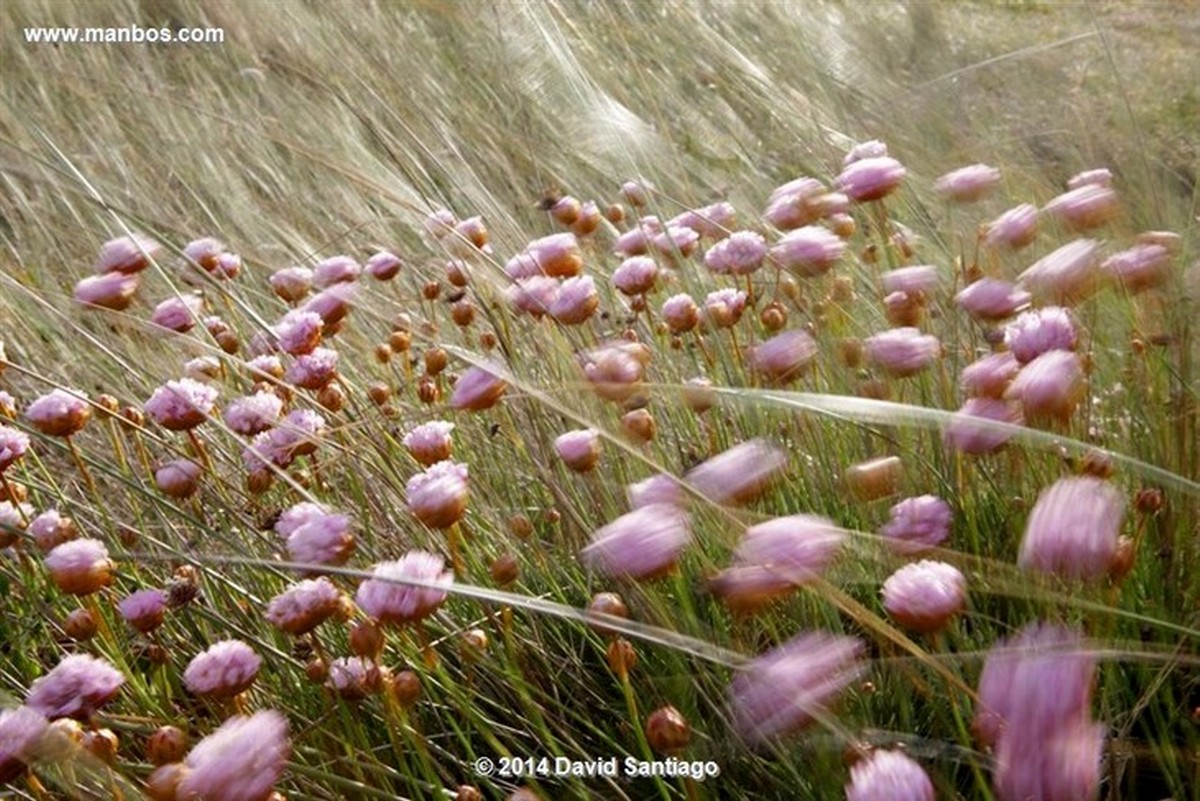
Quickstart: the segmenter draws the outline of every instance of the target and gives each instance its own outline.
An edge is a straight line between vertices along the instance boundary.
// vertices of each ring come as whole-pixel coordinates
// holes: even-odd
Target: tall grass
[[[528,784],[548,798],[839,798],[852,760],[871,747],[902,747],[925,766],[942,798],[991,798],[992,755],[968,731],[984,652],[1033,619],[1080,624],[1101,667],[1092,712],[1107,728],[1102,791],[1107,798],[1195,796],[1196,497],[1200,486],[1192,300],[1184,270],[1194,256],[1194,26],[1185,7],[1086,4],[582,3],[228,4],[190,0],[93,4],[21,0],[1,10],[8,42],[0,58],[0,334],[9,364],[0,381],[21,407],[56,386],[139,406],[197,355],[220,359],[220,407],[254,384],[240,356],[226,355],[202,329],[166,337],[146,321],[154,302],[188,290],[176,267],[189,240],[215,235],[245,259],[241,277],[204,287],[209,307],[249,342],[288,310],[266,283],[274,269],[388,248],[407,262],[395,282],[365,284],[336,346],[346,406],[333,413],[299,390],[292,406],[320,410],[330,423],[316,458],[302,459],[260,495],[246,489],[241,440],[215,417],[198,430],[211,466],[195,499],[164,497],[142,462],[197,457],[188,438],[152,425],[122,426],[99,412],[75,441],[96,488],[85,483],[64,441],[35,434],[31,454],[5,476],[27,487],[34,513],[55,507],[115,553],[118,579],[97,604],[105,625],[85,644],[64,636],[64,618],[81,603],[55,589],[30,543],[0,560],[0,690],[15,702],[68,651],[100,654],[124,672],[128,686],[96,719],[121,739],[112,768],[82,756],[5,787],[16,798],[138,796],[151,769],[144,741],[161,724],[206,736],[229,711],[184,690],[183,667],[209,644],[233,636],[253,645],[265,664],[242,706],[285,713],[294,751],[278,790],[293,798],[440,798],[468,783],[497,798]],[[828,279],[788,285],[766,268],[753,278],[758,301],[731,337],[719,331],[673,339],[653,324],[665,297],[731,285],[685,259],[641,316],[612,287],[614,225],[607,222],[584,243],[585,271],[596,278],[602,314],[576,329],[513,314],[501,265],[533,238],[560,230],[538,203],[550,193],[615,203],[622,180],[653,185],[648,211],[664,218],[724,199],[753,228],[773,187],[803,174],[831,182],[849,146],[880,138],[909,171],[887,212],[920,239],[912,262],[937,265],[942,282],[926,323],[946,349],[937,370],[893,383],[889,402],[861,399],[864,376],[835,359],[837,342],[887,329],[876,265],[859,256],[876,240],[872,212],[860,207],[850,253],[837,267],[856,293],[839,301]],[[940,433],[960,399],[958,372],[986,348],[981,330],[951,301],[979,252],[976,227],[1017,202],[1045,203],[1074,172],[1102,165],[1112,168],[1124,211],[1102,234],[1117,248],[1149,228],[1183,236],[1167,288],[1135,297],[1111,289],[1076,309],[1089,363],[1088,398],[1065,427],[1023,430],[1003,454],[972,461],[946,451]],[[405,708],[387,694],[349,703],[305,675],[313,660],[348,654],[349,624],[325,623],[311,640],[281,635],[263,618],[268,601],[298,577],[269,527],[280,510],[310,499],[352,516],[358,552],[332,579],[350,593],[371,565],[417,548],[446,554],[446,538],[409,514],[404,484],[420,469],[400,441],[416,423],[454,421],[454,458],[470,466],[470,497],[455,592],[421,628],[390,634],[381,664],[420,676],[420,700]],[[691,498],[695,540],[672,575],[649,583],[611,582],[576,559],[592,532],[628,510],[624,487],[661,471],[679,477],[705,458],[759,436],[787,450],[787,476],[747,509]],[[1079,469],[1094,447],[1112,453],[1121,492],[1163,491],[1162,510],[1125,519],[1138,550],[1130,575],[1085,586],[1018,571],[1015,560],[1028,512],[1045,486]],[[745,661],[810,628],[855,635],[868,642],[869,674],[803,734],[751,749],[732,731],[727,686]],[[883,613],[878,588],[900,563],[878,540],[892,501],[931,492],[954,508],[953,536],[937,554],[967,575],[968,611],[937,637],[909,636]],[[733,614],[708,588],[749,524],[801,512],[829,517],[852,534],[838,562],[822,579],[752,618]],[[471,769],[478,757],[654,758],[645,719],[667,704],[687,718],[693,735],[681,758],[719,764],[718,779],[483,778]],[[644,393],[658,428],[653,443],[633,446],[622,437],[617,406],[595,397],[581,376],[576,355],[630,329],[655,352]],[[408,352],[376,357],[400,314],[410,315],[413,357],[442,346],[455,374],[488,363],[511,383],[505,401],[484,413],[451,412],[444,399],[423,403]],[[167,247],[144,277],[138,300],[127,312],[85,311],[70,299],[103,242],[137,230]],[[451,322],[444,248],[421,233],[426,215],[441,207],[485,218],[495,256],[475,258],[469,294],[479,313],[470,329]],[[817,369],[789,388],[764,387],[746,368],[742,347],[770,336],[757,318],[767,300],[783,302],[792,329],[811,324],[820,347]],[[227,42],[212,46],[33,46],[19,40],[24,25],[126,26],[222,26]],[[142,587],[166,586],[181,565],[198,569],[200,593],[150,639],[129,631],[111,603]],[[937,175],[977,160],[1002,168],[1000,191],[976,207],[950,207],[931,188]],[[582,612],[597,591],[621,592],[631,621],[617,625],[638,656],[627,676],[605,658],[612,639]],[[855,501],[842,481],[850,466],[888,454],[905,464],[898,496]],[[601,430],[605,451],[594,473],[572,475],[555,456],[554,437],[583,426]],[[716,408],[700,417],[685,404],[680,387],[702,373],[720,389]],[[1009,277],[1068,238],[1049,228],[1030,249],[993,265]],[[520,577],[500,589],[490,570],[502,556],[515,555]],[[384,410],[367,398],[378,381],[394,392]],[[438,300],[422,298],[428,282],[442,282]]]

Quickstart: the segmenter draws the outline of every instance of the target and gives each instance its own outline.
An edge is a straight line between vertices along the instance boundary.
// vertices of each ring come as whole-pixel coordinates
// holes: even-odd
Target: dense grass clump
[[[6,7],[0,153],[0,782],[16,798],[133,798],[262,801],[278,798],[1188,798],[1196,785],[1197,436],[1194,93],[1191,17],[1174,7],[795,3],[314,5],[118,2],[103,8],[26,0]],[[122,26],[223,28],[223,45],[34,45],[18,39],[25,26]]]

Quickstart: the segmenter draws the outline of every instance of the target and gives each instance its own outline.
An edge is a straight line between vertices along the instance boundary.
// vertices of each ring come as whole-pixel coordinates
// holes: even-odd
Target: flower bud
[[[675,708],[669,705],[660,708],[651,713],[646,720],[645,731],[647,741],[654,750],[666,754],[677,754],[689,744],[691,737],[691,730],[686,718]]]
[[[393,674],[391,682],[391,692],[397,703],[402,707],[408,708],[414,705],[419,699],[421,692],[421,682],[419,676],[411,670],[404,670]]]
[[[180,728],[170,725],[165,725],[154,731],[148,739],[146,746],[146,757],[154,766],[161,766],[182,760],[186,754],[189,742],[188,735]]]
[[[355,656],[372,659],[377,659],[384,645],[384,634],[377,624],[370,620],[357,622],[351,630],[349,637],[349,646],[351,651]]]
[[[78,642],[88,641],[97,634],[98,626],[97,622],[91,610],[81,608],[72,611],[64,620],[63,627],[65,634],[70,638]]]

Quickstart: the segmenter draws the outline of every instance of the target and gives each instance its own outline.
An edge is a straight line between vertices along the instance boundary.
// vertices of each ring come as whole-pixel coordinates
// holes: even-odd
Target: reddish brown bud
[[[613,672],[620,676],[626,676],[637,664],[637,655],[633,645],[628,640],[619,637],[613,640],[607,648],[606,657],[609,665]]]
[[[371,621],[360,621],[354,625],[350,632],[349,639],[349,646],[352,653],[357,656],[372,659],[377,658],[381,652],[384,644],[384,634],[377,624]]]
[[[441,286],[439,282],[435,281],[430,281],[422,286],[422,294],[425,299],[431,301],[435,300],[440,296],[441,290]]]
[[[180,728],[168,724],[155,730],[147,740],[146,749],[146,757],[155,767],[181,761],[184,757],[188,749],[189,741],[188,735]]]
[[[675,707],[667,705],[656,710],[646,719],[645,730],[646,738],[651,747],[660,753],[669,754],[679,753],[689,744],[691,737],[691,729],[686,719]]]
[[[445,369],[448,363],[448,355],[444,349],[440,348],[434,348],[424,352],[424,360],[426,373],[431,376],[437,376]]]
[[[490,574],[493,581],[500,587],[505,587],[516,581],[519,576],[519,563],[517,557],[509,551],[503,554],[493,561],[490,567]]]
[[[393,676],[391,682],[391,691],[397,703],[402,707],[411,707],[419,700],[421,692],[421,682],[419,676],[411,670],[403,670]]]
[[[76,641],[88,641],[97,634],[98,624],[92,612],[83,608],[72,611],[64,620],[63,629],[67,636]]]

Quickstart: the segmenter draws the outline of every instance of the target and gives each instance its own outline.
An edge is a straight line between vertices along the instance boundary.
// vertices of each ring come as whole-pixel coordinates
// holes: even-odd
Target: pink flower
[[[733,566],[721,572],[710,581],[710,589],[738,611],[752,611],[764,603],[792,592],[797,587],[810,582],[824,572],[835,557],[845,538],[844,532],[827,519],[809,515],[794,515],[768,521],[748,528],[735,554]]]
[[[99,275],[114,273],[132,274],[144,270],[161,249],[160,245],[152,239],[140,233],[135,233],[131,235],[115,238],[104,243],[101,248],[93,271]]]
[[[445,238],[457,223],[457,217],[453,212],[445,208],[440,208],[427,215],[423,221],[423,230],[435,241]]]
[[[1077,724],[1057,728],[1049,732],[1036,732],[1031,736],[1015,733],[1002,737],[995,753],[996,768],[993,783],[999,801],[1023,801],[1034,798],[1044,801],[1086,801],[1097,798],[1102,774],[1106,727],[1101,724]]]
[[[664,303],[662,309],[662,316],[671,332],[678,335],[692,330],[699,323],[699,310],[693,299],[689,295],[682,293],[673,296]]]
[[[277,339],[281,350],[293,356],[309,354],[320,344],[324,322],[320,316],[312,312],[300,310],[295,310],[285,315],[271,331]]]
[[[935,801],[936,797],[934,786],[928,775],[918,763],[902,752],[896,751],[878,750],[851,766],[849,783],[846,787],[846,801]]]
[[[450,458],[452,450],[452,442],[451,433],[456,426],[452,423],[438,420],[425,423],[415,427],[406,434],[401,442],[417,462],[427,467]]]
[[[252,375],[258,378],[266,377],[278,379],[282,378],[284,374],[284,370],[280,359],[277,355],[271,354],[263,354],[248,361],[246,364]]]
[[[719,275],[749,275],[760,268],[768,250],[764,238],[758,233],[751,231],[737,231],[713,245],[705,254],[704,259],[705,266],[713,273]]]
[[[155,470],[155,482],[158,489],[168,496],[176,498],[185,498],[190,496],[196,491],[202,471],[201,465],[191,460],[185,459],[177,459],[164,464]]]
[[[329,384],[337,375],[337,365],[339,354],[334,349],[319,347],[309,353],[298,356],[288,368],[284,376],[285,380],[301,388],[312,390],[318,390]]]
[[[790,230],[814,223],[822,216],[823,210],[817,201],[827,194],[827,188],[819,181],[810,177],[800,177],[777,187],[769,197],[767,207],[762,216],[771,225],[782,230]]]
[[[375,279],[381,281],[388,281],[395,277],[399,272],[403,264],[402,260],[391,252],[385,251],[380,251],[369,258],[365,264],[365,271]]]
[[[935,189],[949,200],[960,203],[975,202],[989,193],[999,184],[1001,177],[999,169],[983,164],[975,164],[957,169],[942,176],[935,181]]]
[[[114,698],[125,681],[124,676],[107,661],[81,654],[64,657],[53,670],[38,679],[30,686],[26,701],[28,708],[52,720],[67,717],[85,722],[98,710]]]
[[[217,389],[188,378],[184,378],[177,381],[171,381],[155,390],[151,397],[145,402],[144,409],[158,424],[171,431],[182,431],[194,428],[203,423],[212,410],[218,394]]]
[[[399,625],[415,622],[435,612],[446,600],[448,593],[445,589],[453,585],[454,573],[443,570],[444,564],[442,557],[422,551],[413,551],[404,555],[400,560],[380,563],[372,568],[372,578],[361,582],[356,593],[356,602],[368,616],[381,623]],[[417,582],[428,587],[415,585],[410,582]]]
[[[882,278],[882,285],[885,293],[903,292],[909,295],[927,295],[933,292],[938,287],[938,276],[936,267],[928,265],[913,266],[898,268],[885,273]]]
[[[556,438],[554,443],[555,449],[563,463],[571,470],[582,473],[591,470],[598,461],[601,453],[601,443],[598,430],[592,429],[586,429],[567,432]]]
[[[1104,276],[1110,279],[1132,294],[1137,294],[1159,286],[1166,282],[1170,275],[1170,262],[1171,254],[1167,247],[1160,244],[1142,243],[1112,255],[1101,264],[1100,269]]]
[[[291,561],[305,564],[339,566],[348,561],[356,546],[356,541],[350,530],[350,521],[347,516],[339,514],[322,514],[311,519],[295,528],[287,537],[286,550]]]
[[[320,289],[324,289],[339,283],[349,283],[357,280],[361,271],[360,265],[353,259],[347,256],[339,255],[324,260],[315,265],[313,269],[313,285]]]
[[[425,525],[440,529],[449,528],[461,519],[465,512],[468,498],[468,465],[447,460],[434,464],[425,471],[410,478],[406,486],[407,505],[410,511]]]
[[[186,759],[187,770],[178,786],[176,797],[180,799],[202,799],[206,801],[268,801],[284,770],[290,752],[287,721],[281,713],[269,710],[246,716],[235,716],[228,719],[215,731],[194,746]]]
[[[994,452],[1004,445],[1011,437],[1013,433],[994,424],[1019,425],[1023,423],[1019,404],[986,397],[976,397],[968,400],[953,416],[945,431],[944,437],[947,444],[959,451],[974,455],[981,455]]]
[[[509,303],[515,311],[525,313],[539,319],[549,312],[557,297],[559,290],[559,282],[553,278],[541,275],[522,279],[507,287],[505,294]]]
[[[869,363],[885,372],[898,377],[912,376],[932,365],[941,355],[941,344],[936,336],[923,334],[916,328],[907,327],[888,330],[869,337],[865,343],[866,356]]]
[[[322,318],[327,326],[335,325],[347,315],[356,298],[358,287],[357,283],[337,283],[310,298],[301,309],[316,313]]]
[[[294,266],[278,270],[270,277],[269,282],[276,295],[285,301],[292,302],[298,301],[308,294],[313,284],[313,274],[311,269],[301,266]]]
[[[552,317],[566,325],[579,325],[589,319],[598,307],[599,301],[593,278],[589,276],[578,276],[564,280],[559,289],[557,296],[550,304],[549,311]]]
[[[266,618],[274,627],[288,634],[297,636],[310,632],[338,611],[342,597],[341,593],[326,577],[308,579],[297,582],[271,600],[266,611]]]
[[[769,382],[775,384],[784,384],[792,382],[804,374],[817,355],[817,342],[803,329],[795,329],[780,333],[750,349],[747,355],[749,367]]]
[[[728,236],[730,231],[736,224],[736,212],[732,204],[725,201],[720,201],[702,208],[685,211],[668,222],[668,228],[675,226],[690,228],[702,237],[712,240],[720,240]]]
[[[324,505],[311,502],[301,502],[294,505],[282,513],[276,521],[274,529],[278,535],[286,540],[300,527],[327,517],[334,516],[329,507]],[[336,515],[339,520],[337,525],[343,528],[348,527],[348,519],[341,515]]]
[[[349,701],[359,700],[382,691],[383,685],[383,675],[378,664],[364,657],[341,657],[330,662],[326,686],[340,697]]]
[[[906,176],[906,170],[900,162],[887,156],[879,156],[858,159],[846,166],[836,179],[836,187],[856,202],[866,202],[881,199],[896,190]]]
[[[48,552],[62,544],[78,538],[78,531],[73,521],[69,518],[63,516],[56,510],[51,509],[41,513],[29,523],[28,532],[39,549],[44,552]]]
[[[87,395],[79,390],[70,390],[54,389],[49,393],[38,398],[25,410],[25,417],[42,433],[49,436],[68,437],[83,429],[91,415],[91,409],[87,401]]]
[[[639,208],[646,205],[649,201],[647,188],[643,183],[636,181],[625,181],[621,187],[621,193],[628,203],[635,208]]]
[[[657,265],[652,258],[644,256],[633,256],[624,260],[614,272],[612,278],[614,284],[619,291],[628,296],[635,296],[647,293],[654,288],[658,271]]]
[[[24,773],[27,766],[35,761],[38,756],[39,746],[48,729],[48,723],[45,716],[27,706],[23,706],[10,709],[0,710],[0,784],[5,784],[18,778]]]
[[[1032,422],[1053,419],[1066,424],[1086,392],[1085,378],[1079,357],[1075,353],[1061,350],[1053,350],[1042,354],[1022,367],[1005,394],[1006,398],[1020,400],[1026,421]]]
[[[893,551],[906,555],[917,555],[938,546],[949,537],[953,514],[948,503],[932,494],[904,499],[891,507],[889,522],[879,531]]]
[[[183,253],[185,260],[195,267],[206,273],[213,271],[216,266],[218,256],[225,251],[225,244],[211,236],[190,241],[185,247]]]
[[[994,353],[977,360],[964,368],[960,376],[960,386],[970,396],[997,398],[1003,398],[1011,380],[1016,376],[1020,366],[1011,352]]]
[[[72,595],[83,596],[94,593],[111,583],[113,566],[106,547],[102,541],[88,538],[68,541],[53,548],[46,557],[44,564],[52,579],[61,591]]]
[[[779,266],[801,277],[810,278],[819,276],[829,271],[843,256],[846,246],[842,239],[822,226],[806,226],[786,233],[770,250],[768,255]]]
[[[241,641],[232,639],[218,642],[191,660],[184,672],[183,679],[186,688],[193,694],[218,698],[231,698],[247,690],[254,682],[258,674],[262,660],[249,645]]]
[[[127,623],[138,632],[148,633],[156,629],[162,624],[166,610],[166,596],[163,591],[156,589],[145,589],[133,593],[122,600],[118,606],[118,610]]]
[[[27,452],[30,441],[28,435],[18,429],[0,424],[0,473],[5,470],[24,456]]]
[[[241,270],[242,266],[242,260],[239,255],[229,252],[223,252],[217,256],[214,267],[210,274],[217,280],[231,280],[237,277]]]
[[[786,468],[787,456],[782,450],[759,438],[738,445],[710,458],[687,473],[685,479],[695,490],[714,503],[722,505],[747,503],[762,494]]]
[[[687,514],[674,505],[659,504],[640,507],[592,533],[591,543],[580,552],[580,560],[587,567],[613,578],[626,578],[640,580],[656,578],[668,572],[675,564],[680,553],[692,538]]]
[[[217,358],[209,356],[201,356],[187,361],[184,365],[184,373],[185,377],[204,382],[215,380],[221,376],[221,363]]]
[[[649,237],[650,244],[662,255],[671,258],[677,253],[686,258],[697,249],[700,236],[693,228],[676,225],[667,225],[664,230]]]
[[[1111,186],[1113,176],[1111,171],[1106,168],[1097,168],[1080,172],[1068,179],[1067,186],[1068,190],[1073,190],[1090,185],[1105,187]]]
[[[582,266],[582,258],[576,237],[571,233],[558,233],[531,241],[526,247],[525,252],[537,266],[540,274],[557,278],[567,278],[578,275]]]
[[[662,224],[656,216],[647,216],[641,218],[634,227],[620,235],[614,244],[614,252],[623,257],[628,257],[646,254],[650,245],[650,238],[662,232]]]
[[[1096,240],[1080,239],[1064,245],[1041,259],[1018,276],[1018,281],[1030,290],[1035,297],[1047,299],[1055,303],[1066,305],[1083,300],[1095,292],[1099,286],[1098,257],[1100,245]]]
[[[1073,351],[1077,343],[1077,335],[1075,325],[1071,315],[1067,310],[1059,307],[1047,307],[1023,313],[1013,322],[1004,328],[1004,341],[1018,362],[1024,364],[1051,350]]]
[[[735,729],[750,743],[760,743],[809,725],[846,688],[863,674],[865,669],[861,660],[864,644],[856,638],[813,632],[801,635],[748,662],[734,679],[730,688],[730,702]]]
[[[1102,226],[1116,217],[1120,208],[1115,191],[1106,185],[1095,183],[1087,183],[1058,196],[1047,203],[1042,211],[1073,230],[1081,232]]]
[[[455,383],[449,403],[452,409],[480,411],[490,408],[500,401],[507,388],[507,383],[496,375],[481,367],[471,367],[462,374]]]
[[[584,375],[598,395],[606,400],[621,401],[632,396],[643,376],[651,354],[644,344],[619,342],[604,345],[583,355],[582,360]]]
[[[869,140],[854,145],[848,152],[843,161],[843,166],[848,166],[854,163],[865,159],[886,157],[888,154],[888,148],[886,144],[878,140]]]
[[[119,311],[128,308],[131,303],[140,283],[140,274],[134,273],[112,272],[104,274],[86,277],[77,282],[74,289],[74,297],[75,301],[86,306],[102,308]]]
[[[535,257],[524,251],[515,255],[508,260],[504,267],[505,274],[514,281],[519,282],[526,279],[537,277],[544,277]]]
[[[1000,320],[1009,317],[1029,305],[1032,295],[1007,281],[984,277],[972,283],[958,293],[955,299],[959,306],[974,318],[986,321]]]
[[[224,420],[231,430],[239,434],[251,436],[267,430],[273,426],[278,419],[283,407],[283,400],[272,392],[260,391],[251,396],[241,397],[229,403],[224,412]]]
[[[684,499],[684,492],[678,480],[668,474],[657,474],[641,481],[626,486],[626,493],[631,509],[636,509],[657,504],[666,504],[678,506],[682,506]]]
[[[1019,249],[1029,244],[1036,238],[1038,230],[1037,208],[1030,204],[1021,204],[1005,212],[985,227],[984,241],[989,247],[998,248]]]
[[[1118,539],[1124,514],[1124,498],[1116,488],[1101,479],[1089,476],[1076,476],[1061,479],[1042,493],[1029,516],[1018,559],[1019,567],[1070,578],[1097,579],[1107,575],[1117,554]]]
[[[883,605],[889,615],[906,628],[923,633],[930,633],[943,629],[953,617],[963,610],[966,598],[965,579],[958,569],[946,563],[926,560],[901,567],[886,580],[883,586]]]
[[[729,328],[737,324],[745,309],[747,298],[745,291],[730,289],[723,289],[709,293],[705,299],[704,310],[705,319],[713,326],[717,328]]]

